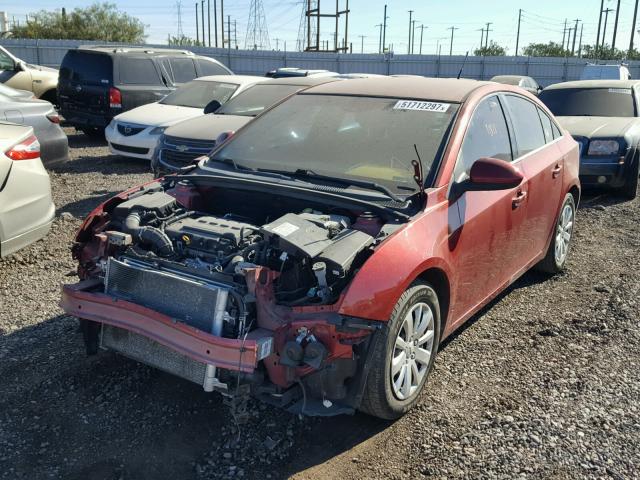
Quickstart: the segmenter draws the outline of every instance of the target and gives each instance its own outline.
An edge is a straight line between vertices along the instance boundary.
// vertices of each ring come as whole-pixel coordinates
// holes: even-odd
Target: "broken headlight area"
[[[176,184],[153,184],[111,203],[98,220],[85,223],[93,231],[79,233],[73,256],[79,261],[80,284],[65,287],[62,304],[67,312],[84,319],[85,341],[90,352],[99,344],[156,367],[202,384],[206,391],[219,390],[230,396],[237,394],[239,385],[247,386],[253,394],[280,406],[293,405],[294,410],[318,414],[341,413],[356,406],[369,343],[378,324],[341,317],[338,313],[342,291],[379,242],[393,230],[375,213],[334,207],[324,212],[320,206],[285,198],[195,186],[184,180]]]

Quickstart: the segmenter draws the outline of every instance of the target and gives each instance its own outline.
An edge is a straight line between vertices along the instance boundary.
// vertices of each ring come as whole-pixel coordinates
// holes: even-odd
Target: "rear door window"
[[[192,80],[198,76],[195,68],[194,61],[190,58],[169,58],[169,63],[170,63],[173,74],[174,81],[177,83],[184,83],[188,82]]]
[[[509,112],[515,138],[516,147],[517,151],[516,158],[521,157],[545,145],[546,141],[542,126],[538,112],[538,107],[531,102],[521,97],[513,95],[505,95],[506,106]]]
[[[104,54],[70,50],[64,57],[59,73],[60,79],[78,82],[88,84],[108,84],[112,83],[113,75],[113,64],[111,56]]]
[[[473,163],[481,158],[495,158],[507,161],[513,160],[508,130],[503,110],[499,100],[495,95],[484,100],[479,104],[474,113],[466,133],[454,173],[454,181],[460,182],[468,178]]]
[[[129,57],[122,56],[119,62],[119,79],[122,84],[137,85],[163,85],[159,74],[153,60],[149,58]]]
[[[215,62],[203,59],[197,59],[198,66],[199,70],[199,76],[220,75],[229,75],[230,71],[223,66]]]
[[[549,117],[542,110],[538,108],[538,113],[542,126],[546,142],[548,143],[552,141],[555,137],[553,131],[552,123]]]

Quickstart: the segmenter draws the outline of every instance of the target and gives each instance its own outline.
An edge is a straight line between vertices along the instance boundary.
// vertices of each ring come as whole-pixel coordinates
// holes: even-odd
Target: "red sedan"
[[[219,391],[241,403],[248,394],[310,416],[346,413],[359,409],[382,418],[397,418],[413,406],[423,388],[441,341],[531,267],[555,274],[565,268],[573,234],[576,206],[579,200],[578,146],[534,96],[511,86],[466,80],[401,77],[359,79],[328,83],[297,93],[240,129],[185,175],[168,177],[118,195],[93,211],[80,229],[73,252],[79,263],[80,283],[63,287],[62,307],[81,319],[88,354],[96,353],[100,345],[203,385],[205,391]]]

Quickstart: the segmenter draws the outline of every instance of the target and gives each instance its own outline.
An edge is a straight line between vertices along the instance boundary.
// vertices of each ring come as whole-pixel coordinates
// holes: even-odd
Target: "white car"
[[[214,111],[243,90],[257,83],[269,80],[265,77],[236,75],[216,75],[197,78],[187,83],[157,102],[144,105],[115,116],[105,130],[105,134],[111,153],[123,156],[150,160],[153,156],[160,135],[168,127],[182,121],[203,115]]]
[[[48,233],[55,214],[55,207],[52,200],[49,176],[40,159],[40,145],[34,134],[33,127],[3,122],[0,123],[0,257],[4,257],[42,238]]]

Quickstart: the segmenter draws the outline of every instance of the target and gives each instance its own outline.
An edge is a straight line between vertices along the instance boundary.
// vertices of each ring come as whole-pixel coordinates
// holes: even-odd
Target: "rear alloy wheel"
[[[547,273],[555,274],[564,270],[568,256],[571,244],[575,222],[575,214],[576,212],[575,201],[572,194],[567,194],[564,201],[557,220],[552,240],[545,258],[537,265],[537,269]]]
[[[440,322],[440,309],[436,292],[428,283],[416,282],[405,291],[397,303],[386,328],[379,332],[371,354],[372,363],[368,375],[361,410],[376,417],[387,419],[397,419],[415,405],[424,386],[434,361],[439,344]]]

